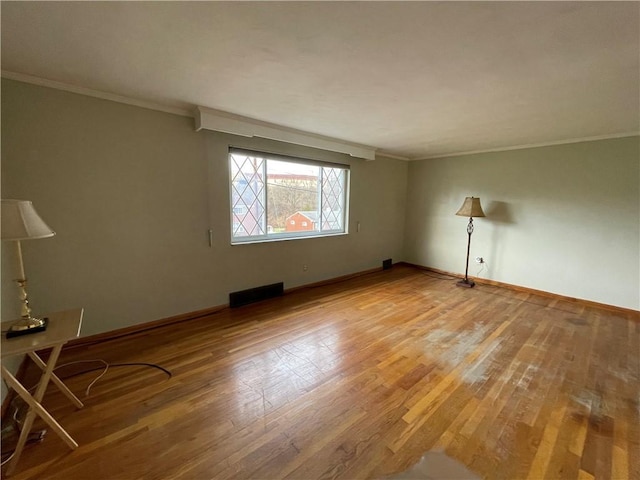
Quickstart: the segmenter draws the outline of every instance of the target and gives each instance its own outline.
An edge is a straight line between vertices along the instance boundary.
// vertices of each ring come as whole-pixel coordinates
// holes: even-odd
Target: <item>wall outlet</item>
[[[302,269],[304,272],[308,271],[308,265],[304,264],[306,265],[303,265]]]
[[[480,264],[484,263],[484,261],[483,257],[477,256],[479,257],[475,257],[475,259],[476,263]]]

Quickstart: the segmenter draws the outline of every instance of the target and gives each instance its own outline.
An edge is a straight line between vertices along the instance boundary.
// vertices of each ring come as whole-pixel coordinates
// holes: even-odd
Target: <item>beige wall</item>
[[[53,311],[80,306],[86,308],[82,335],[89,335],[227,303],[231,291],[282,281],[288,288],[381,266],[382,259],[402,260],[407,163],[383,158],[368,162],[343,155],[269,141],[195,130],[192,119],[7,80],[2,80],[2,197],[31,199],[41,216],[58,233],[54,238],[24,242],[24,253],[32,304],[37,312]],[[227,152],[229,144],[351,164],[350,235],[239,246],[230,246],[228,166]],[[3,299],[15,293],[9,278],[3,273],[2,283]],[[214,230],[214,247],[208,248],[208,228]],[[361,232],[356,234],[355,221],[361,221]],[[12,313],[3,309],[3,319]]]
[[[422,161],[410,163],[405,240],[405,256],[408,262],[464,274],[467,238],[466,231],[467,219],[455,215],[465,196],[480,196],[487,217],[476,219],[471,248],[470,275],[476,275],[481,268],[472,259],[481,255],[487,262],[481,277],[583,299],[640,310],[640,165],[639,136],[616,139]]]

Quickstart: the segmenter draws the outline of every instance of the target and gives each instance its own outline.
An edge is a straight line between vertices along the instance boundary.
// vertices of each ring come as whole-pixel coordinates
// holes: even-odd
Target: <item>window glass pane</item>
[[[239,154],[230,154],[231,188],[232,228],[232,237],[237,238],[264,235],[266,231],[264,170],[264,158]]]
[[[326,231],[335,230],[339,231],[344,229],[344,214],[346,186],[346,171],[341,169],[322,167],[322,229]]]
[[[317,224],[319,197],[319,167],[275,160],[267,160],[267,187],[268,209],[267,223],[271,227],[274,234],[280,234],[285,232],[308,231],[318,231]],[[306,220],[307,226],[302,225]]]

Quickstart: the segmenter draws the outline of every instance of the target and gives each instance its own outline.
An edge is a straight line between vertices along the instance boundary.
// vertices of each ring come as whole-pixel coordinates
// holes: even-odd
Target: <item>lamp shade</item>
[[[480,203],[480,199],[475,197],[466,197],[463,204],[460,208],[455,214],[459,216],[470,217],[486,217],[483,211]]]
[[[20,240],[46,238],[55,235],[55,232],[43,221],[35,210],[31,201],[24,200],[2,199],[1,204],[1,240]]]

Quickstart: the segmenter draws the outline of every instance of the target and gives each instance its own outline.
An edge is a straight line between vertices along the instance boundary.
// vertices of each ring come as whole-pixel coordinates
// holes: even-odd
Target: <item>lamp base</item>
[[[32,317],[28,317],[20,320],[13,324],[6,333],[6,338],[11,338],[29,334],[41,332],[46,330],[48,323],[48,318],[41,319]]]
[[[475,282],[473,280],[469,279],[462,279],[455,284],[460,287],[471,288],[475,286]]]

